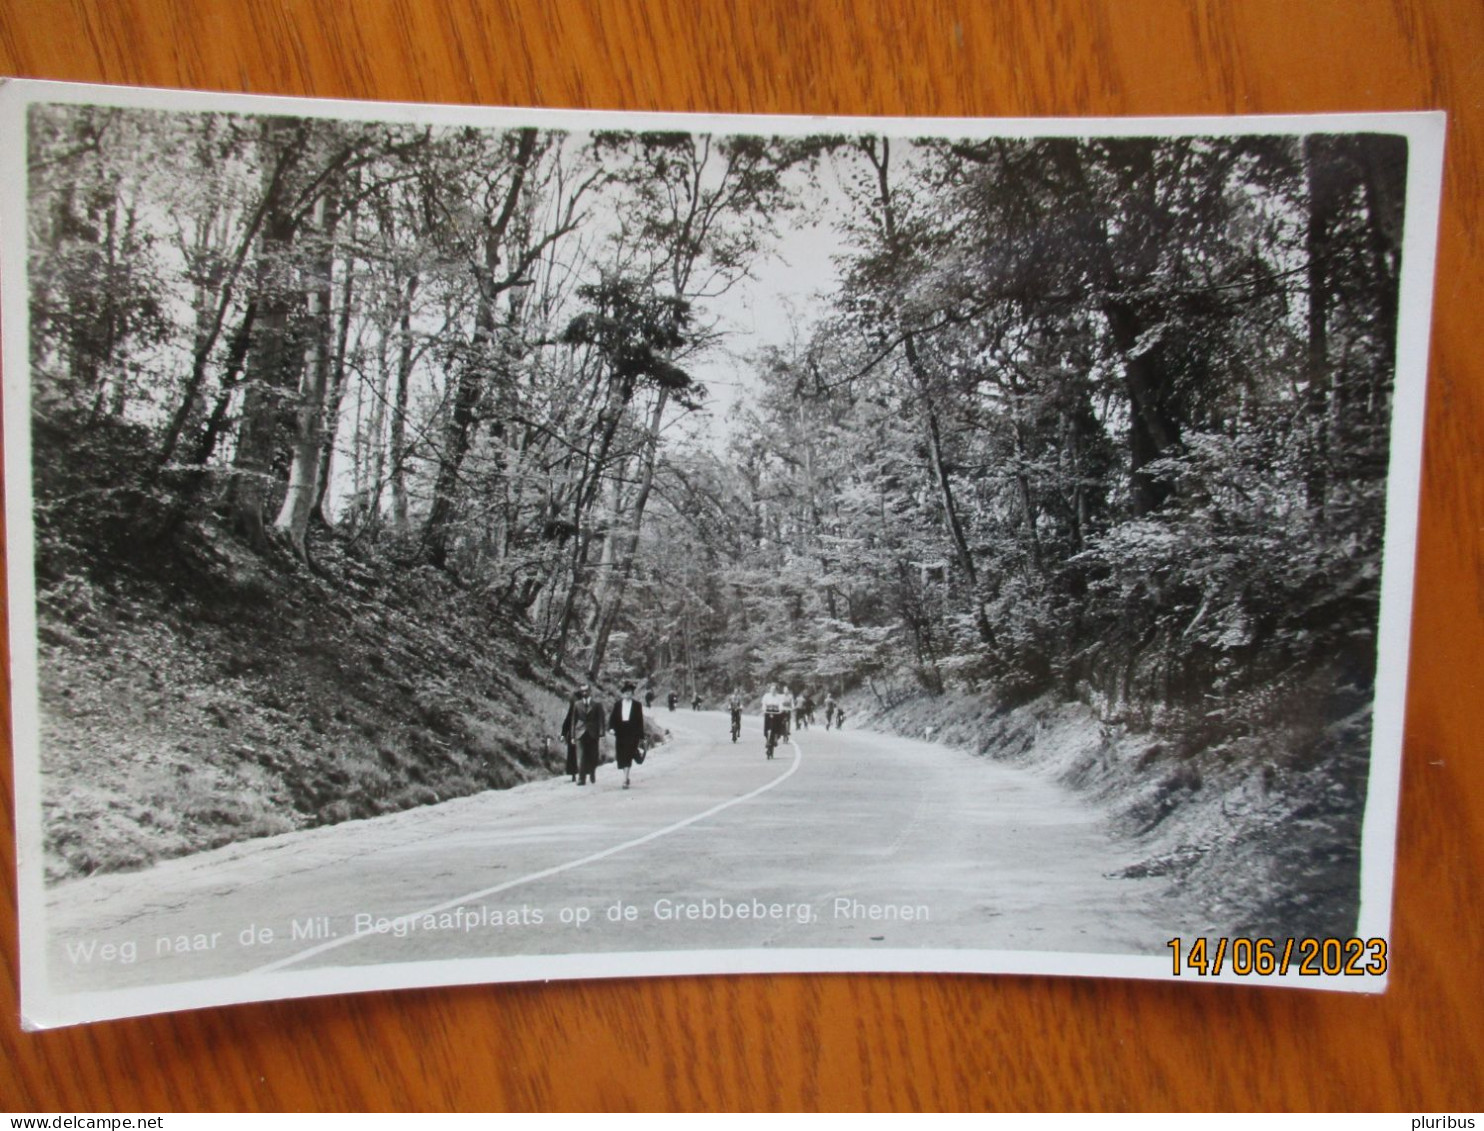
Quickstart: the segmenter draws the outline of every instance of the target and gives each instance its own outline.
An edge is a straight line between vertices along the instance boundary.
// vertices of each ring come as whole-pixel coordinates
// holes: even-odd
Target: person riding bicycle
[[[728,706],[730,717],[732,742],[736,742],[740,734],[742,710],[742,696],[739,689],[734,689],[728,701]]]
[[[825,707],[826,729],[828,730],[832,728],[838,708],[837,701],[833,692],[828,692],[825,702]]]
[[[779,690],[777,683],[771,683],[767,692],[762,699],[764,730],[767,757],[771,760],[777,742],[787,738],[789,714],[791,698]]]

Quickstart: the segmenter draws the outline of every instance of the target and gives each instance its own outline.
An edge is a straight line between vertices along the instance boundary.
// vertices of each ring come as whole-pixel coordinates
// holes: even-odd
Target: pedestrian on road
[[[566,772],[572,783],[576,783],[579,770],[579,753],[577,739],[579,708],[584,691],[583,687],[576,687],[570,697],[565,717],[561,725],[560,736],[566,747]]]
[[[624,773],[623,788],[630,789],[631,766],[635,763],[643,764],[646,743],[643,705],[634,699],[635,684],[626,681],[622,686],[620,699],[614,704],[609,719],[609,725],[615,737],[616,760],[618,767]]]
[[[604,734],[606,721],[601,704],[593,699],[590,686],[583,686],[578,700],[569,716],[570,727],[564,728],[564,736],[570,733],[570,741],[576,744],[578,757],[577,784],[581,786],[594,781],[600,755],[600,740]]]

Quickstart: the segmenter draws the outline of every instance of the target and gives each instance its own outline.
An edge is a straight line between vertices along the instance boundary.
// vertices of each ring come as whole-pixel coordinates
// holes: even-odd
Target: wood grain
[[[375,99],[608,108],[941,116],[1228,113],[1444,108],[1451,114],[1434,333],[1390,991],[1378,999],[1247,988],[1008,977],[724,977],[506,986],[366,995],[214,1010],[33,1035],[17,1031],[14,840],[0,842],[5,929],[0,978],[0,1107],[25,1110],[360,1109],[1320,1109],[1477,1110],[1484,1105],[1484,760],[1479,757],[1484,711],[1484,375],[1476,320],[1484,305],[1480,250],[1480,147],[1484,140],[1484,8],[1472,0],[1244,0],[1240,2],[843,0],[734,3],[717,0],[488,0],[484,2],[253,0],[10,0],[0,5],[0,73],[61,79]]]

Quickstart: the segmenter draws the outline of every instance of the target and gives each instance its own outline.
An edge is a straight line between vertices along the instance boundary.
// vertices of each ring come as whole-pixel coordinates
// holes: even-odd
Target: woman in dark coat
[[[643,705],[634,698],[634,684],[626,681],[622,688],[622,697],[614,704],[608,720],[615,737],[616,763],[624,774],[623,789],[630,789],[630,776],[632,763],[643,761],[645,737]]]

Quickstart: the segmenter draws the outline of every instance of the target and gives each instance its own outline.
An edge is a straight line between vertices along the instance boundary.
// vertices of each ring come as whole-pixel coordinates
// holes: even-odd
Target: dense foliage
[[[30,115],[31,324],[36,432],[60,452],[132,451],[112,461],[108,539],[167,556],[193,523],[223,522],[265,559],[312,566],[327,538],[444,574],[462,599],[526,628],[558,667],[596,677],[653,676],[712,695],[774,679],[845,690],[906,671],[924,692],[979,687],[1008,704],[1050,691],[1145,721],[1173,708],[1226,724],[1323,676],[1332,714],[1367,692],[1372,676],[1406,155],[1402,140],[1380,136],[929,140],[562,133],[39,106]],[[705,444],[675,442],[673,424],[709,404],[694,363],[716,355],[726,297],[804,217],[837,229],[847,249],[838,282],[791,345],[747,362],[753,394]],[[38,514],[63,506],[67,489],[40,480]],[[65,576],[71,562],[43,564],[43,578]]]
[[[1238,710],[1244,693],[1299,689],[1321,668],[1349,702],[1372,681],[1405,151],[1397,138],[1061,140],[897,147],[880,140],[837,151],[855,247],[830,314],[798,348],[759,367],[765,392],[726,454],[675,465],[662,546],[656,591],[675,615],[691,616],[715,683],[779,676],[797,683],[846,682],[909,665],[930,693],[951,681],[989,687],[1006,703],[1053,690],[1145,719],[1163,707],[1198,707],[1202,715]]]

